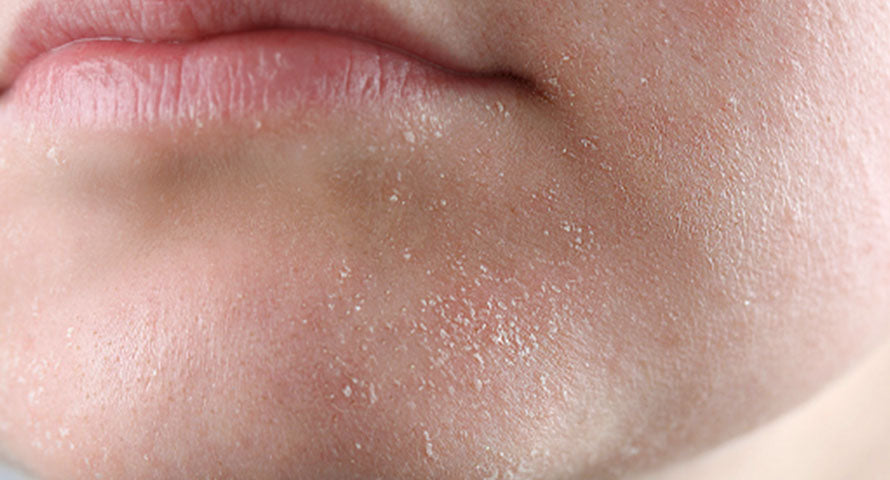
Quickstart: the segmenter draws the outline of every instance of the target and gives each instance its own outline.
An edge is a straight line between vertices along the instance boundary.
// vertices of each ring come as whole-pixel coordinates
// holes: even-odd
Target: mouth
[[[350,2],[339,0],[242,0],[226,2],[203,0],[134,2],[127,0],[89,0],[81,2],[40,2],[22,15],[5,60],[0,60],[0,107],[7,105],[34,120],[72,126],[104,127],[236,118],[261,113],[372,102],[392,102],[436,94],[437,89],[517,80],[468,38],[425,31],[373,2]]]

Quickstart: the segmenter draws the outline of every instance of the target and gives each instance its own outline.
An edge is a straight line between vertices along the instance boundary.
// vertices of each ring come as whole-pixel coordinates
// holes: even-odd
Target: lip
[[[222,2],[207,0],[160,0],[134,3],[130,0],[87,0],[38,3],[21,17],[5,62],[0,63],[0,100],[24,114],[63,124],[105,126],[211,118],[228,118],[283,108],[331,106],[370,100],[395,100],[429,93],[444,83],[456,83],[503,76],[486,72],[488,66],[459,40],[449,45],[413,30],[383,9],[369,2],[334,0],[237,0]]]

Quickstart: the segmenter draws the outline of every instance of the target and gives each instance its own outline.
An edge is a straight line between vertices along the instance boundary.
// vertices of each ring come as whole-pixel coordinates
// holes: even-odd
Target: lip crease
[[[136,2],[129,0],[86,0],[82,2],[40,2],[22,16],[5,63],[0,63],[1,101],[32,120],[81,127],[121,127],[211,119],[235,119],[260,113],[318,107],[333,109],[343,105],[373,102],[387,104],[406,98],[435,94],[439,87],[454,87],[502,78],[499,73],[488,74],[471,49],[448,49],[431,39],[415,33],[370,2],[331,0],[236,0],[225,2],[206,0],[160,0]]]

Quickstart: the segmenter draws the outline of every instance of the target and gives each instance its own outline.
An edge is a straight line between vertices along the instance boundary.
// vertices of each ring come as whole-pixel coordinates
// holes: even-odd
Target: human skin
[[[271,113],[259,122],[188,122],[146,130],[64,125],[33,129],[8,101],[0,109],[0,453],[42,478],[463,478],[610,479],[657,468],[737,436],[800,404],[886,339],[890,303],[890,10],[884,1],[532,1],[376,0],[374,6],[442,39],[469,39],[468,61],[483,71],[511,73],[478,90],[446,92],[424,103],[405,103],[380,115],[348,110]],[[0,60],[10,46],[18,17],[35,4],[29,0],[0,0]]]

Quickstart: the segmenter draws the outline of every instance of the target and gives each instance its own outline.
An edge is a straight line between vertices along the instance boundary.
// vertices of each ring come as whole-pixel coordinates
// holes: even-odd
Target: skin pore
[[[279,111],[237,121],[171,118],[141,129],[57,122],[38,126],[4,93],[0,117],[0,455],[43,478],[462,478],[609,479],[644,473],[668,479],[676,467],[710,479],[734,457],[699,457],[709,466],[663,467],[718,445],[798,407],[887,340],[890,272],[890,10],[883,0],[841,1],[437,1],[378,0],[367,3],[460,53],[473,70],[510,74],[452,82],[429,95],[379,104]],[[0,0],[0,60],[8,59],[17,21],[36,1]],[[836,412],[868,391],[838,384]]]

